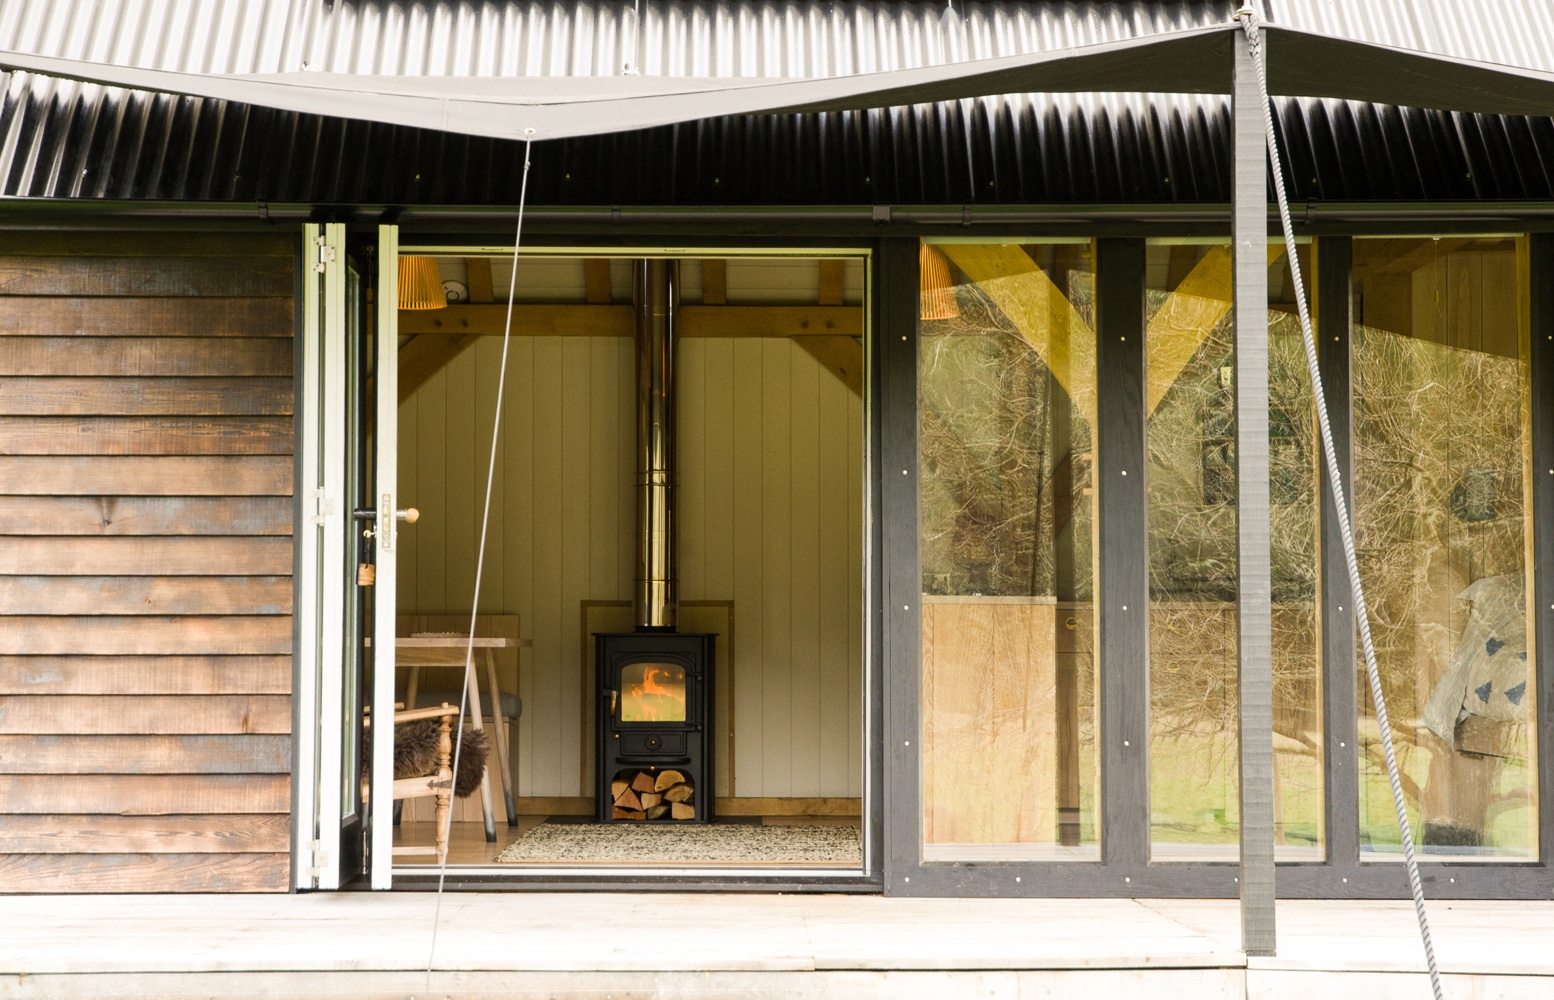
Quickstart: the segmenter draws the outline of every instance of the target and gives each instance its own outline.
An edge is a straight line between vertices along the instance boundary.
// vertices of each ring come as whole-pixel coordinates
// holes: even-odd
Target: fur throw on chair
[[[423,719],[395,726],[394,736],[394,778],[422,777],[436,771],[439,722],[435,719]],[[458,771],[454,784],[454,795],[462,799],[478,789],[489,753],[489,740],[486,732],[464,727],[462,748],[458,750]]]

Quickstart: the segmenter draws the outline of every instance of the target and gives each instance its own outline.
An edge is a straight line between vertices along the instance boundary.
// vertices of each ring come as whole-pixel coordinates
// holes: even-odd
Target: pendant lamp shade
[[[446,308],[447,301],[440,274],[435,259],[424,256],[400,256],[398,263],[398,308],[402,310],[427,310]]]
[[[925,320],[955,319],[960,313],[950,273],[948,260],[944,254],[925,242],[920,249],[920,319]]]

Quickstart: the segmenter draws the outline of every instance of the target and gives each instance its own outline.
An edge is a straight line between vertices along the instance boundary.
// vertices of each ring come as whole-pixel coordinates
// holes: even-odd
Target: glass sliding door
[[[1537,857],[1536,753],[1528,596],[1531,578],[1527,334],[1522,292],[1525,258],[1517,239],[1355,239],[1352,343],[1355,525],[1381,674],[1416,842],[1424,856],[1527,861]],[[1370,860],[1401,857],[1393,807],[1362,663],[1359,706],[1361,851]]]
[[[1148,246],[1145,338],[1150,677],[1150,798],[1151,860],[1236,860],[1239,851],[1238,702],[1235,425],[1231,248],[1225,243],[1179,243]],[[1278,860],[1316,860],[1322,858],[1322,726],[1316,592],[1319,447],[1288,262],[1281,245],[1269,247],[1270,497],[1275,705],[1275,840]]]
[[[1099,854],[1093,592],[1094,492],[1091,477],[1096,396],[1092,250],[1089,242],[1027,243],[925,243],[921,249],[919,392],[923,653],[921,677],[924,861],[1098,860]]]

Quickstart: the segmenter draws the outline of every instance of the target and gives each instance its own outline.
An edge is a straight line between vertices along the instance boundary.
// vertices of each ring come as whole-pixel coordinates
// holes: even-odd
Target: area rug
[[[711,863],[861,865],[861,847],[859,829],[851,824],[825,825],[756,825],[752,824],[670,825],[627,823],[592,824],[542,824],[525,833],[494,859],[499,863],[624,864]]]

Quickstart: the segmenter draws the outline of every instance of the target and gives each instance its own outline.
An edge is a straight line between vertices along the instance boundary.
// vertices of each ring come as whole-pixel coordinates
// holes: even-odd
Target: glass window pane
[[[620,713],[620,722],[684,722],[686,718],[686,683],[684,666],[675,663],[640,662],[629,664],[622,669]]]
[[[1512,860],[1536,857],[1537,823],[1532,666],[1529,656],[1527,371],[1517,241],[1510,239],[1356,239],[1354,246],[1354,316],[1353,345],[1355,525],[1374,639],[1414,836],[1422,854]],[[1362,848],[1373,860],[1400,856],[1394,808],[1362,661],[1360,668],[1360,795]]]
[[[1092,610],[1093,496],[1090,473],[1096,400],[1091,251],[1089,243],[1007,244],[924,245],[920,362],[920,461],[923,640],[922,721],[925,860],[1097,860],[1098,846],[1094,618]]]
[[[1239,854],[1236,488],[1230,246],[1185,244],[1149,246],[1147,257],[1146,331],[1149,567],[1151,855],[1153,860],[1232,860]],[[1322,732],[1317,607],[1317,443],[1309,384],[1288,263],[1281,244],[1269,246],[1270,522],[1272,564],[1276,855],[1279,860],[1315,860],[1322,857]]]

